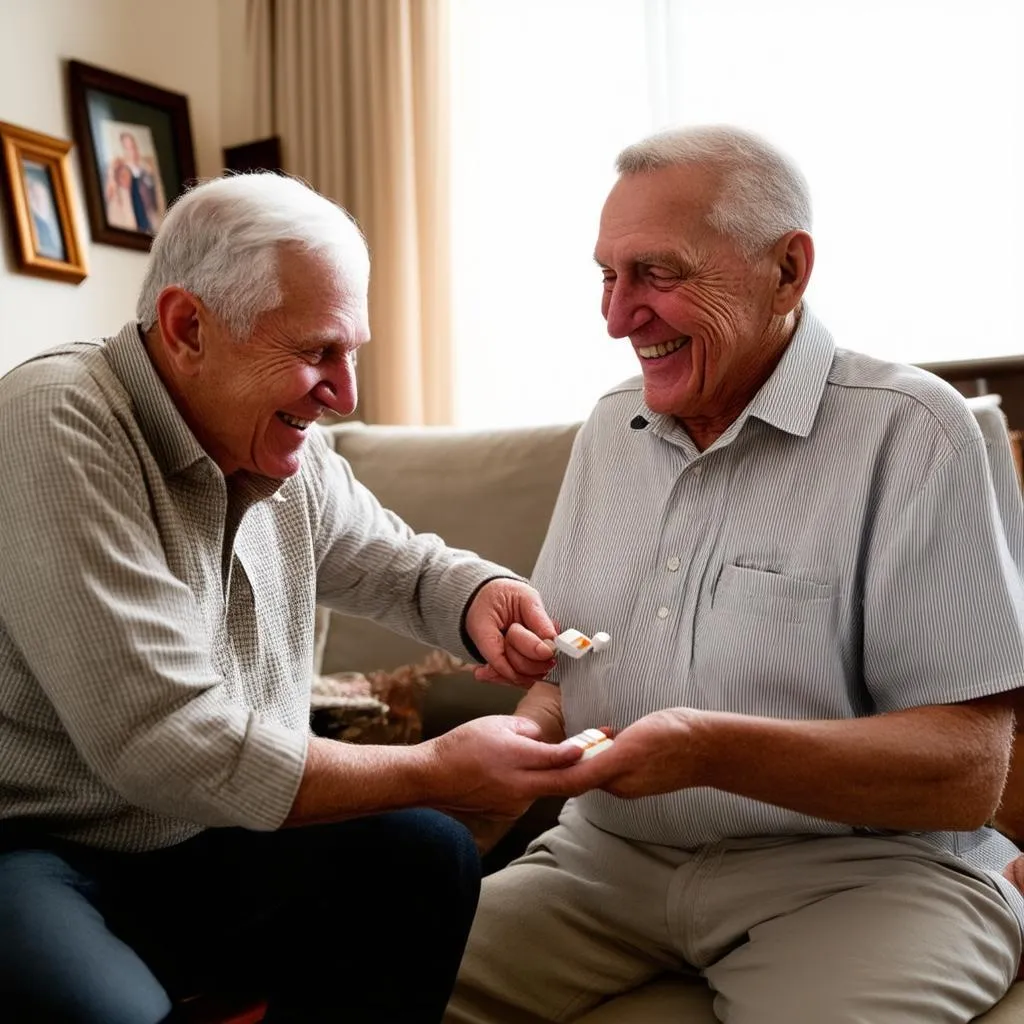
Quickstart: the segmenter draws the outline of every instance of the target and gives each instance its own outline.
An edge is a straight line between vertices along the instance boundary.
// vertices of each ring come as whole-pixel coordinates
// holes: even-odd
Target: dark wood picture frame
[[[71,142],[6,123],[0,123],[0,148],[2,155],[4,195],[16,263],[22,272],[77,284],[87,276],[87,266],[72,204],[73,184],[70,156]]]
[[[223,149],[223,162],[225,170],[231,173],[247,173],[259,171],[270,171],[283,175],[281,139],[278,135]]]
[[[92,237],[97,242],[140,250],[149,250],[153,236],[169,205],[195,180],[196,172],[187,96],[77,61],[68,61],[68,81],[73,133],[81,155],[83,181]]]

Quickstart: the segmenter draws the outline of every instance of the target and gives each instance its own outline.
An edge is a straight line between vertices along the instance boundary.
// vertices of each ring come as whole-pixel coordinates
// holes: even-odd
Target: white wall
[[[188,95],[198,175],[216,175],[221,171],[220,26],[217,4],[203,0],[0,0],[0,120],[70,140],[71,124],[67,95],[65,60],[76,59]],[[37,351],[67,341],[112,333],[133,315],[135,297],[145,265],[146,253],[93,243],[88,230],[77,147],[71,154],[75,169],[76,213],[90,273],[78,286],[17,272],[5,210],[0,215],[0,374]]]
[[[247,143],[271,134],[269,125],[262,122],[252,92],[253,59],[246,49],[249,36],[247,12],[247,0],[218,0],[220,35],[219,56],[221,73],[220,96],[221,135],[223,146],[228,147]]]

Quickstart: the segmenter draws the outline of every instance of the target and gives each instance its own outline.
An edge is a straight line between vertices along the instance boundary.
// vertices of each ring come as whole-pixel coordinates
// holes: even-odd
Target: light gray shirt
[[[224,477],[185,425],[145,352],[136,323],[105,342],[70,346],[33,359],[0,380],[0,777],[0,819],[30,820],[52,834],[111,849],[134,851],[171,845],[211,825],[275,829],[288,815],[303,772],[307,748],[315,604],[375,618],[388,627],[464,656],[459,623],[466,602],[482,581],[508,571],[413,530],[378,504],[314,428],[306,443],[300,472],[283,483],[252,476]]]
[[[735,423],[707,450],[699,453],[681,424],[645,408],[640,377],[605,394],[578,437],[534,578],[550,613],[566,627],[611,633],[609,649],[558,665],[568,732],[605,724],[620,729],[651,712],[675,705],[789,719],[845,719],[996,694],[1024,685],[1024,597],[996,509],[984,440],[961,396],[924,371],[837,349],[823,325],[807,309],[778,367]],[[588,820],[613,834],[689,849],[727,837],[850,833],[853,828],[706,787],[623,801],[599,790],[577,799]],[[991,830],[935,836],[936,842],[968,858],[994,839]]]

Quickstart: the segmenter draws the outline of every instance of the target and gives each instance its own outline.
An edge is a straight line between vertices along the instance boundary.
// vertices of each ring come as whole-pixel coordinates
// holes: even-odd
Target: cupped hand
[[[468,722],[422,745],[430,760],[432,805],[456,813],[482,814],[494,817],[518,817],[533,800],[542,795],[557,794],[561,773],[580,758],[581,750],[568,743],[546,743],[541,740],[542,727],[528,718],[514,716],[488,716]]]
[[[702,784],[700,774],[703,759],[699,740],[701,713],[692,709],[672,708],[651,713],[614,735],[614,744],[599,755],[566,770],[564,777],[565,785],[583,790],[600,788],[620,798],[635,798],[662,794]]]

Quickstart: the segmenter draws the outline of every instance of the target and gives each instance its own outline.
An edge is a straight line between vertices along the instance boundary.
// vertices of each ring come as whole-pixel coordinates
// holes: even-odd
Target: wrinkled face
[[[775,266],[769,253],[762,259],[748,260],[733,241],[713,231],[705,221],[718,186],[708,172],[692,167],[672,167],[620,177],[603,208],[595,257],[604,275],[602,310],[612,337],[629,338],[640,361],[648,408],[683,420],[731,422],[744,408],[779,358],[780,350],[766,339],[771,321]]]
[[[189,386],[188,401],[197,438],[226,476],[241,469],[279,480],[298,472],[301,452],[310,424],[328,410],[347,416],[356,406],[355,353],[369,338],[367,299],[368,265],[362,266],[358,258],[351,260],[357,269],[342,280],[321,258],[286,250],[280,257],[281,306],[258,317],[250,339],[234,339],[224,324],[203,305],[198,314],[203,350],[199,367]]]

